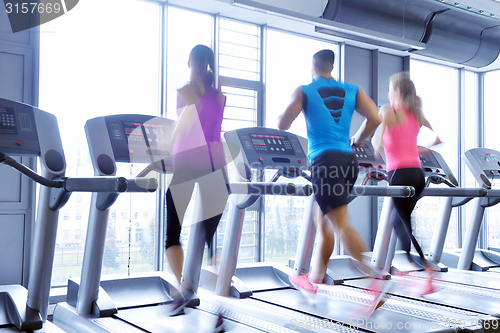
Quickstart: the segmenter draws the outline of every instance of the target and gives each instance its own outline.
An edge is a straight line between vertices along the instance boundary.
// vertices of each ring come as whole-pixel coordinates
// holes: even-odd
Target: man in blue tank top
[[[313,83],[299,87],[293,92],[290,104],[278,118],[278,129],[287,130],[295,118],[303,111],[306,119],[308,140],[308,157],[310,165],[312,184],[316,201],[314,218],[318,232],[318,240],[316,254],[310,275],[291,275],[291,282],[306,296],[315,294],[317,290],[316,283],[322,283],[325,277],[328,263],[334,247],[334,232],[337,232],[347,251],[358,261],[362,260],[361,253],[368,250],[367,245],[357,231],[352,228],[347,212],[347,196],[357,178],[358,164],[351,147],[367,139],[375,130],[381,122],[376,105],[358,85],[336,81],[331,75],[334,62],[334,53],[330,50],[322,50],[313,55]],[[366,119],[356,134],[351,139],[349,135],[352,116],[355,110]]]

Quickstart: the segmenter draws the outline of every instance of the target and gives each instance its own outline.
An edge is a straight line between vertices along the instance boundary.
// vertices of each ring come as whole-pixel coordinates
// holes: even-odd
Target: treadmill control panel
[[[250,168],[257,169],[269,168],[298,167],[304,169],[308,168],[307,149],[307,139],[303,138],[291,133],[263,127],[255,127],[251,128],[244,128],[224,133],[225,141],[236,144],[242,148],[243,157]],[[382,158],[378,156],[374,153],[374,148],[369,140],[366,140],[359,145],[352,147],[354,153],[358,160],[360,169],[376,169],[382,171],[385,169],[385,164]]]
[[[440,154],[436,151],[430,150],[431,154],[420,154],[420,159],[422,168],[426,177],[439,176],[434,179],[443,178],[451,182],[453,185],[458,186],[458,182],[454,176],[451,170]]]
[[[28,105],[0,98],[0,151],[4,153],[19,156],[38,156],[40,153],[40,149],[37,132],[35,125],[34,108]]]
[[[277,154],[290,155],[295,155],[295,153],[288,136],[284,135],[277,135],[261,134],[251,133],[250,136],[250,143],[247,139],[245,142],[247,146],[251,144],[257,153]]]
[[[500,178],[500,152],[491,149],[483,148],[474,148],[464,153],[463,158],[465,162],[476,179],[478,183],[484,186],[489,187],[492,185],[489,179]]]
[[[380,171],[385,171],[385,163],[383,159],[375,154],[374,148],[369,140],[365,140],[365,141],[358,145],[352,146],[353,152],[356,157],[358,161],[359,169],[362,170],[371,170],[376,169]]]
[[[434,153],[436,152],[431,153],[433,154],[427,155],[419,155],[422,167],[426,173],[434,173],[443,174],[442,171],[442,167],[438,161]]]
[[[244,158],[249,167],[255,169],[265,169],[263,168],[277,169],[285,167],[298,167],[304,169],[308,168],[308,162],[305,149],[302,146],[307,144],[307,140],[291,133],[263,127],[252,127],[226,132],[224,136],[226,142],[236,144],[240,147]]]
[[[108,131],[110,142],[116,162],[126,162],[149,163],[170,157],[171,152],[167,144],[168,136],[168,132],[173,121],[162,117],[158,117],[143,115],[116,115],[104,117]]]

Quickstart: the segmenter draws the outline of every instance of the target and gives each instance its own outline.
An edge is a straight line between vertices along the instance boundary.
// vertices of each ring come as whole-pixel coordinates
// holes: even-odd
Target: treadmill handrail
[[[489,197],[500,197],[500,189],[488,189],[486,190],[487,192],[486,196]]]
[[[131,179],[127,179],[128,185],[126,191],[127,192],[154,192],[156,191],[158,187],[158,183],[157,179],[153,178],[138,177]]]
[[[4,154],[0,152],[0,162],[10,166],[33,180],[38,183],[47,187],[57,188],[61,188],[64,184],[60,181],[51,180],[39,175],[35,172],[29,168],[18,162],[9,156]]]
[[[300,184],[288,183],[264,182],[233,182],[229,184],[230,194],[237,194],[260,195],[294,195],[296,192],[296,188]],[[310,186],[309,184],[306,185]]]
[[[422,192],[421,196],[427,196],[448,197],[446,196],[453,197],[483,197],[487,196],[488,192],[486,189],[482,188],[425,188]]]
[[[75,178],[71,177],[69,178],[63,178],[59,179],[64,183],[64,189],[68,192],[123,192],[127,191],[128,186],[128,182],[126,178],[122,177],[99,177],[79,178]]]
[[[349,196],[380,196],[403,197],[413,197],[415,193],[415,189],[411,186],[385,186],[385,187],[373,185],[355,185],[351,191]]]
[[[156,191],[158,184],[157,180],[153,178],[138,177],[133,179],[127,179],[123,177],[65,177],[50,179],[44,177],[38,174],[31,169],[20,163],[9,156],[0,152],[0,162],[10,166],[41,185],[51,188],[62,188],[67,192],[152,192]]]

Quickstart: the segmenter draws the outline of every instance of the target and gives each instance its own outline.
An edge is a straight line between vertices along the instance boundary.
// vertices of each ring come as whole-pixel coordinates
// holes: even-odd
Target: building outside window
[[[111,0],[103,2],[98,0],[81,1],[69,14],[40,26],[40,78],[39,105],[42,110],[55,114],[58,120],[67,162],[66,176],[75,177],[91,177],[94,173],[90,160],[84,128],[85,121],[90,118],[120,113],[141,113],[155,115],[159,115],[159,56],[160,8],[158,4],[129,0]],[[52,276],[52,285],[65,285],[69,276],[76,277],[80,275],[82,261],[73,260],[77,250],[82,252],[84,241],[79,249],[73,247],[73,257],[66,251],[63,256],[59,246],[55,254],[55,265]],[[73,212],[80,210],[82,220],[90,208],[90,193],[83,193],[71,197],[65,208]],[[128,222],[116,221],[116,244],[122,244],[128,248]],[[139,194],[135,201],[136,205],[155,211],[156,194]],[[128,194],[122,194],[114,205],[114,209],[129,209],[130,198]],[[63,237],[58,236],[58,240],[65,239],[71,240],[76,228],[84,228],[81,233],[86,234],[86,225],[70,225],[71,230],[64,231]],[[131,263],[131,271],[152,270],[152,265],[135,265]],[[112,274],[126,272],[128,266],[122,265],[120,269],[108,268],[105,272]],[[130,169],[118,167],[117,175],[131,178]],[[138,258],[141,262],[140,246],[133,246],[132,250],[138,253]],[[92,25],[88,21],[88,17],[92,17]],[[62,227],[58,232],[63,233]]]

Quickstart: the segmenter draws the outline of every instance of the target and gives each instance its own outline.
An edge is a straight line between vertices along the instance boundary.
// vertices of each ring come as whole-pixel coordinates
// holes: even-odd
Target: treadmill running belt
[[[353,310],[360,309],[363,305],[367,307],[373,296],[367,292],[358,291],[353,287],[351,291],[339,286],[329,286],[328,290],[333,290],[330,292],[326,291],[316,295],[315,303],[308,303],[298,291],[292,289],[254,293],[252,297],[254,299],[307,313],[336,322],[343,322],[345,327],[380,332],[426,332],[430,331],[449,332],[456,332],[447,324],[474,317],[466,316],[462,313],[455,311],[439,309],[427,309],[413,300],[409,302],[402,300],[390,300],[370,318],[364,319],[353,313]]]
[[[213,332],[216,324],[217,316],[208,312],[199,309],[185,308],[185,314],[174,316],[169,316],[165,306],[154,306],[123,310],[120,310],[116,316],[117,317],[148,332],[154,333],[177,332],[188,333],[192,332],[194,333]],[[258,333],[262,331],[224,318],[224,330],[242,333]]]
[[[129,323],[152,333],[177,332],[181,333],[190,332],[209,332],[209,328],[214,328],[218,317],[206,312],[190,308],[185,308],[185,315],[169,316],[167,310],[167,306],[163,305],[158,306],[154,306],[130,309],[120,310],[116,316],[117,317]]]

